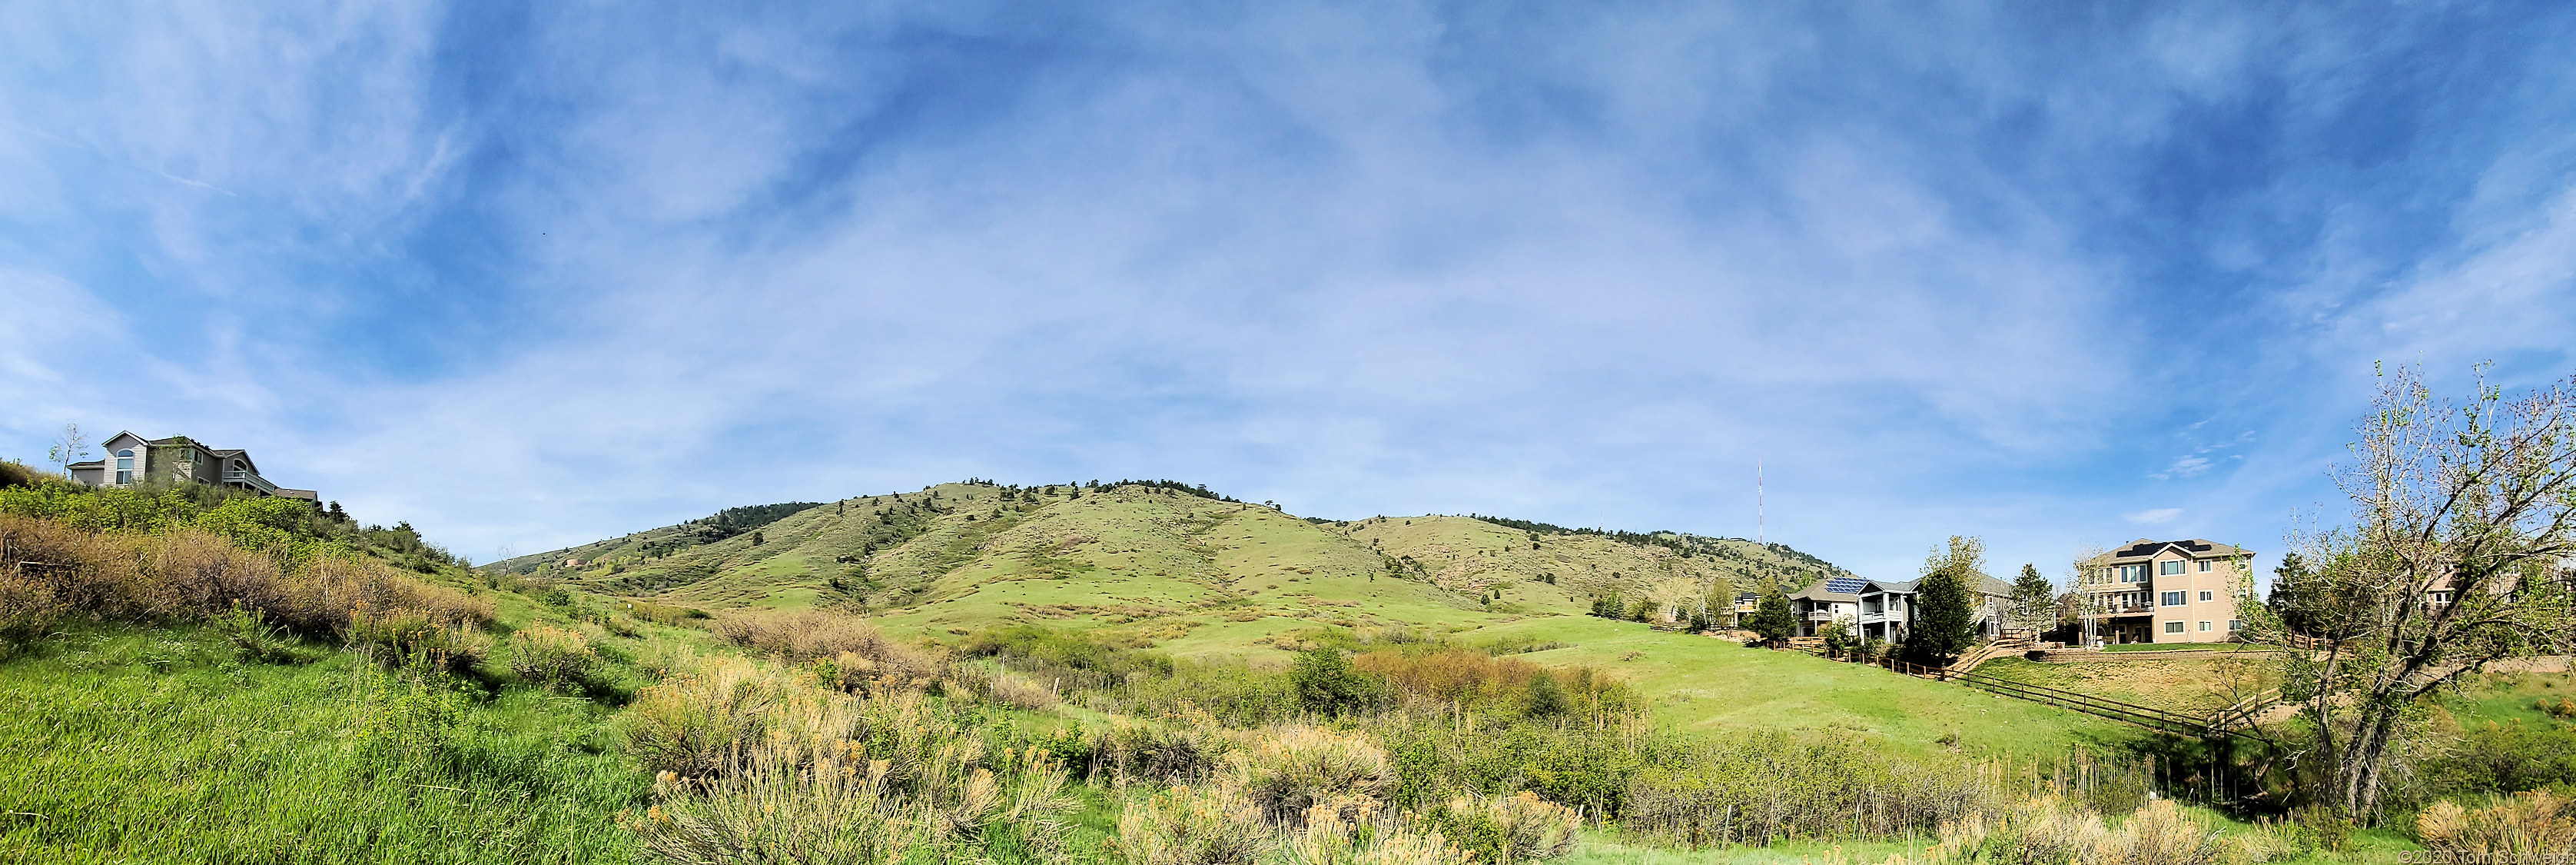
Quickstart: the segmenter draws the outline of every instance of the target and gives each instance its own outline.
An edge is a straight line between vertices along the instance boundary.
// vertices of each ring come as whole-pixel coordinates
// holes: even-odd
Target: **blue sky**
[[[1872,575],[1905,576],[1949,533],[1987,537],[2000,574],[2027,560],[2057,576],[2084,544],[2198,535],[2276,553],[2295,523],[2341,515],[2327,472],[2369,399],[2374,362],[2416,363],[2455,388],[2481,360],[2508,386],[2566,377],[2576,360],[2576,7],[2563,4],[956,4],[32,5],[0,37],[0,453],[35,462],[62,422],[250,448],[277,482],[318,489],[369,521],[406,520],[478,561],[679,521],[732,505],[882,492],[974,476],[1026,483],[1169,476],[1321,517],[1484,511],[1566,524],[1753,535],[1755,461],[1768,477],[1770,535]]]

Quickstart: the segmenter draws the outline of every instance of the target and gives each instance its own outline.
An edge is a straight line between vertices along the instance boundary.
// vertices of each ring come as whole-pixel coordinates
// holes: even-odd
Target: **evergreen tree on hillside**
[[[2033,632],[2044,631],[2054,626],[2058,619],[2056,605],[2057,587],[2041,574],[2034,564],[2026,563],[2014,585],[2011,598],[2016,626]]]
[[[1917,589],[1915,619],[1908,633],[1907,647],[1918,663],[1938,665],[1958,656],[1971,644],[1976,634],[1971,586],[1982,574],[1982,540],[1972,536],[1951,536],[1945,550],[1937,550],[1927,558],[1924,576]]]
[[[1746,626],[1773,648],[1795,635],[1796,621],[1786,596],[1774,588],[1763,593],[1756,610]]]

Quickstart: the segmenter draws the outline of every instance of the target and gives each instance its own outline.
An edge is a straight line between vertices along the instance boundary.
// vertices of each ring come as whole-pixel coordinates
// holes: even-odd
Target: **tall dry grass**
[[[1969,815],[1940,827],[1941,842],[1927,856],[1925,865],[1964,865],[1968,863],[2010,863],[2014,865],[2217,865],[2221,863],[2266,861],[2282,851],[2231,842],[2191,818],[2170,800],[2150,801],[2113,829],[2099,816],[2075,807],[2055,795],[2045,795]]]
[[[772,861],[893,863],[927,846],[967,858],[1005,837],[1024,855],[1048,861],[1064,859],[1060,818],[1075,805],[1064,789],[1070,775],[1042,750],[996,748],[981,728],[967,724],[916,690],[889,690],[863,697],[819,688],[810,676],[741,658],[704,658],[689,672],[643,690],[629,709],[628,750],[657,770],[656,801],[646,813],[627,821],[655,855],[669,862]]]
[[[240,609],[257,613],[268,623],[310,636],[332,636],[358,644],[389,647],[400,653],[437,652],[455,658],[480,651],[480,643],[471,632],[492,620],[493,604],[450,588],[428,584],[376,562],[334,555],[291,556],[282,550],[248,551],[213,533],[183,526],[149,534],[90,531],[43,519],[0,514],[0,624],[0,637],[21,638],[40,634],[71,616],[159,623],[200,619]]]
[[[1700,742],[1628,778],[1621,824],[1629,829],[1664,841],[1692,846],[1726,843],[1765,845],[1785,838],[1894,838],[1932,831],[1942,824],[1993,808],[2000,802],[2001,779],[1995,767],[1970,766],[1951,761],[1920,761],[1892,756],[1862,741],[1802,738],[1783,733],[1762,733]]]
[[[1281,865],[1460,865],[1477,860],[1474,852],[1445,836],[1440,821],[1393,813],[1385,799],[1393,773],[1385,753],[1360,735],[1301,725],[1286,725],[1239,735],[1205,784],[1176,786],[1129,800],[1112,849],[1129,865],[1216,865],[1221,862]],[[1459,802],[1459,813],[1476,815],[1482,828],[1505,838],[1496,849],[1516,851],[1526,861],[1568,853],[1576,824],[1571,811],[1527,797],[1500,804]]]
[[[926,687],[949,674],[949,665],[944,657],[890,640],[874,625],[858,617],[822,611],[728,613],[718,617],[713,631],[727,643],[793,664],[819,666],[834,687],[846,691],[875,691]]]
[[[1544,676],[1587,711],[1596,707],[1619,711],[1637,703],[1632,692],[1616,678],[1585,667],[1550,669],[1527,661],[1461,649],[1427,652],[1386,649],[1360,654],[1352,660],[1356,669],[1385,678],[1410,698],[1474,706],[1500,704],[1519,706],[1530,692],[1533,681]]]
[[[2446,800],[2426,808],[2418,817],[2417,832],[2427,847],[2437,852],[2454,855],[2461,861],[2539,861],[2560,859],[2576,853],[2576,798],[2546,790],[2534,790],[2496,798],[2484,807],[2471,809]]]

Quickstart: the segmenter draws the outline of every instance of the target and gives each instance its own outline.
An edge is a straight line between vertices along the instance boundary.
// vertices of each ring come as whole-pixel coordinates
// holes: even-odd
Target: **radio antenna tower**
[[[1757,459],[1757,542],[1767,546],[1767,521],[1764,506],[1764,488],[1761,461]]]

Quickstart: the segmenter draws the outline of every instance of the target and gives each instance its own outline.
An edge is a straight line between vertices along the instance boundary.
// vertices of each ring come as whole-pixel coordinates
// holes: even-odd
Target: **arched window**
[[[133,479],[134,463],[134,451],[130,449],[118,450],[116,457],[116,464],[115,483],[121,485],[131,483]]]

